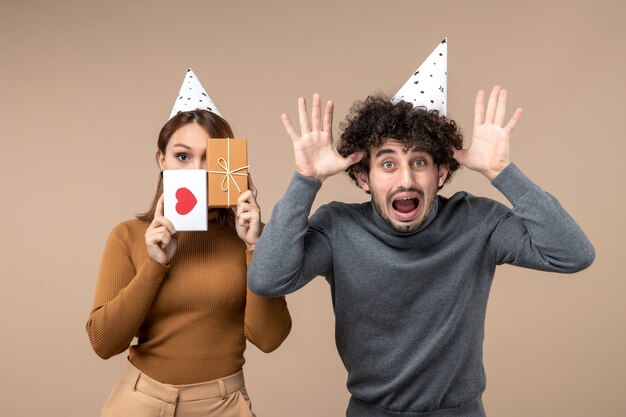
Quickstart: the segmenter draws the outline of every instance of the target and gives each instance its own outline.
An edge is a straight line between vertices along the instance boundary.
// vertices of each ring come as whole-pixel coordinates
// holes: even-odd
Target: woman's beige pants
[[[251,404],[245,388],[243,375],[242,371],[227,377],[198,384],[184,385],[173,385],[163,384],[147,376],[128,362],[127,368],[105,404],[102,411],[101,417],[256,417],[251,410]]]

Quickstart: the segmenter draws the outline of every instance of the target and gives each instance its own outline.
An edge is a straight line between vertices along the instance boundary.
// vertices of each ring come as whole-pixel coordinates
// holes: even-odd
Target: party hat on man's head
[[[391,101],[395,104],[400,101],[411,103],[414,107],[419,106],[425,107],[429,110],[438,110],[441,115],[446,115],[447,111],[447,38],[445,38],[434,50],[422,64],[394,96]]]
[[[181,112],[197,110],[197,109],[208,110],[220,116],[222,116],[211,99],[208,95],[195,74],[192,69],[188,69],[171,113],[169,119]]]

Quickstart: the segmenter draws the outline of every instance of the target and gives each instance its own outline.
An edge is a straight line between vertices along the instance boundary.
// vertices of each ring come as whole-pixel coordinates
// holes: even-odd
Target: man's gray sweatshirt
[[[347,412],[348,417],[393,416],[472,417],[485,416],[481,397],[486,385],[482,357],[485,315],[489,291],[496,266],[505,263],[541,270],[570,273],[586,268],[594,260],[594,249],[580,228],[553,197],[534,184],[514,165],[509,165],[492,183],[512,203],[512,209],[492,200],[460,192],[449,198],[439,196],[428,218],[417,232],[405,233],[395,231],[379,216],[372,203],[350,204],[335,202],[321,206],[309,220],[311,207],[322,182],[295,173],[285,195],[276,206],[256,246],[254,258],[248,273],[248,283],[252,291],[264,296],[279,296],[295,291],[317,276],[324,276],[330,285],[336,322],[336,345],[348,373],[347,387],[352,395]]]

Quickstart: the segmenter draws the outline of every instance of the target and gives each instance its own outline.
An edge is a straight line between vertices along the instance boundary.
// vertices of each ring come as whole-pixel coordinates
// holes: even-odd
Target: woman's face
[[[157,160],[161,170],[170,169],[206,169],[206,145],[207,141],[210,137],[206,130],[196,123],[190,123],[176,130],[170,138],[166,146],[165,153],[158,151],[157,156]]]

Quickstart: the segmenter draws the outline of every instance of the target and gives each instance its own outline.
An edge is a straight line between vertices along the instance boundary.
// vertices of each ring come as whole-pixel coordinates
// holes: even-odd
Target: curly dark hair
[[[349,167],[346,171],[358,186],[355,173],[368,173],[370,166],[370,152],[372,148],[380,146],[388,139],[394,139],[403,143],[407,151],[414,148],[420,151],[429,153],[436,164],[443,164],[448,166],[449,172],[444,183],[448,182],[453,174],[460,166],[453,156],[453,148],[459,150],[463,147],[463,136],[455,121],[439,114],[438,110],[427,110],[423,107],[414,107],[409,103],[402,101],[395,104],[391,102],[389,98],[383,95],[368,96],[364,101],[356,102],[352,107],[344,122],[339,125],[343,132],[337,149],[340,155],[345,157],[357,151],[365,151],[366,155],[361,161]]]

